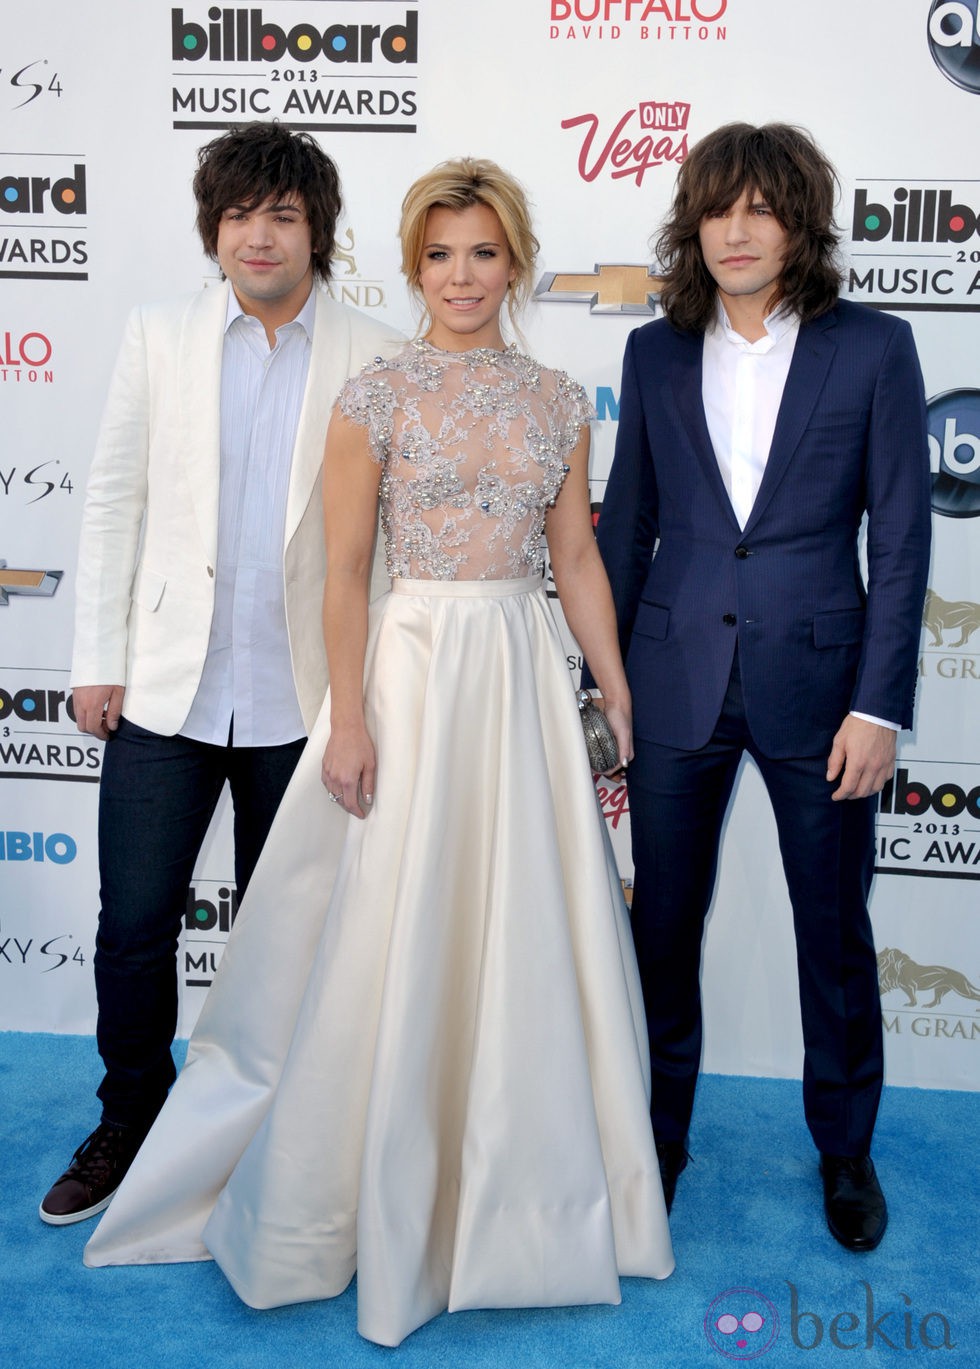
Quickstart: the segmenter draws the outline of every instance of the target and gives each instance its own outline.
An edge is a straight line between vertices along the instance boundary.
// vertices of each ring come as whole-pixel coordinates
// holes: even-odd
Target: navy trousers
[[[97,1044],[107,1072],[98,1091],[105,1121],[147,1129],[163,1103],[176,1074],[171,1052],[178,1012],[177,945],[194,866],[225,781],[229,781],[234,811],[235,878],[239,899],[243,894],[306,739],[280,746],[248,748],[210,745],[176,736],[160,736],[123,719],[105,746],[99,805],[100,912],[94,966],[98,1005]]]
[[[775,760],[760,753],[747,729],[737,657],[724,706],[713,737],[704,748],[688,753],[637,739],[627,778],[635,870],[631,920],[644,994],[652,1060],[652,1121],[657,1140],[681,1141],[686,1137],[693,1107],[702,1043],[700,968],[704,922],[715,883],[721,829],[742,753],[748,751],[760,768],[776,816],[782,860],[793,911],[804,1044],[803,1095],[806,1121],[819,1151],[836,1155],[858,1155],[869,1150],[882,1085],[883,1051],[876,958],[867,906],[874,862],[874,799],[831,801],[835,784],[825,781],[827,755]]]

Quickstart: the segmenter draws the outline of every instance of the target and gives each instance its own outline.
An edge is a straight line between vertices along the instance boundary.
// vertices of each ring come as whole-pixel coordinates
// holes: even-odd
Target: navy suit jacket
[[[911,332],[904,320],[842,301],[799,331],[761,487],[745,529],[740,531],[710,441],[701,398],[703,338],[657,320],[631,333],[625,355],[617,445],[596,534],[616,602],[621,644],[634,701],[635,735],[679,749],[697,750],[711,738],[723,704],[737,641],[747,723],[761,752],[773,758],[823,754],[850,709],[911,726],[930,537],[930,485],[923,386]],[[867,589],[859,566],[859,530],[867,512]]]

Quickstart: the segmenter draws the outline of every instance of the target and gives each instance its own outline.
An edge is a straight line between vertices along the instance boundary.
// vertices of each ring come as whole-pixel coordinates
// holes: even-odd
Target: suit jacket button
[[[207,565],[207,573],[210,578],[214,578],[214,569],[211,565]]]
[[[736,625],[737,619],[735,614],[731,613],[727,613],[723,615],[722,621],[725,625],[730,626]]]
[[[735,556],[739,559],[744,559],[748,557],[749,553],[748,549],[743,545],[739,545],[735,550]]]

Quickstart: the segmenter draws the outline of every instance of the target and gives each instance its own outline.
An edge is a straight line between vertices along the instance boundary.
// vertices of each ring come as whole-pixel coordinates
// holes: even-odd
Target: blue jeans
[[[237,748],[154,734],[123,718],[105,748],[99,806],[100,913],[94,963],[98,1007],[97,1044],[107,1072],[98,1090],[105,1121],[147,1129],[163,1104],[176,1073],[171,1053],[178,1012],[177,947],[193,869],[225,781],[229,781],[234,811],[235,877],[241,899],[306,739],[271,747]]]

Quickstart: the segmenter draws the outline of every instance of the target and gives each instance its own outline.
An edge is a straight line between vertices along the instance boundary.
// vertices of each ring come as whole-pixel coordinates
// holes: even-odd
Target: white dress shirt
[[[233,725],[233,743],[240,747],[281,745],[306,736],[294,685],[286,622],[283,574],[285,516],[293,450],[308,374],[316,301],[312,290],[296,319],[276,329],[276,344],[271,350],[261,321],[243,313],[234,291],[230,291],[222,358],[220,409],[220,480],[214,612],[203,676],[180,735],[212,744],[226,745]]]
[[[764,474],[781,399],[799,331],[799,319],[792,313],[778,311],[765,319],[766,336],[752,343],[733,329],[723,306],[719,301],[717,319],[704,335],[702,394],[708,429],[718,465],[740,527],[745,527]]]
[[[702,398],[708,430],[719,469],[740,527],[745,527],[762,482],[783,393],[799,331],[799,320],[795,314],[778,309],[764,320],[765,336],[751,343],[733,328],[723,305],[719,299],[716,320],[705,332],[703,347]],[[852,715],[897,731],[898,725],[861,712]]]

